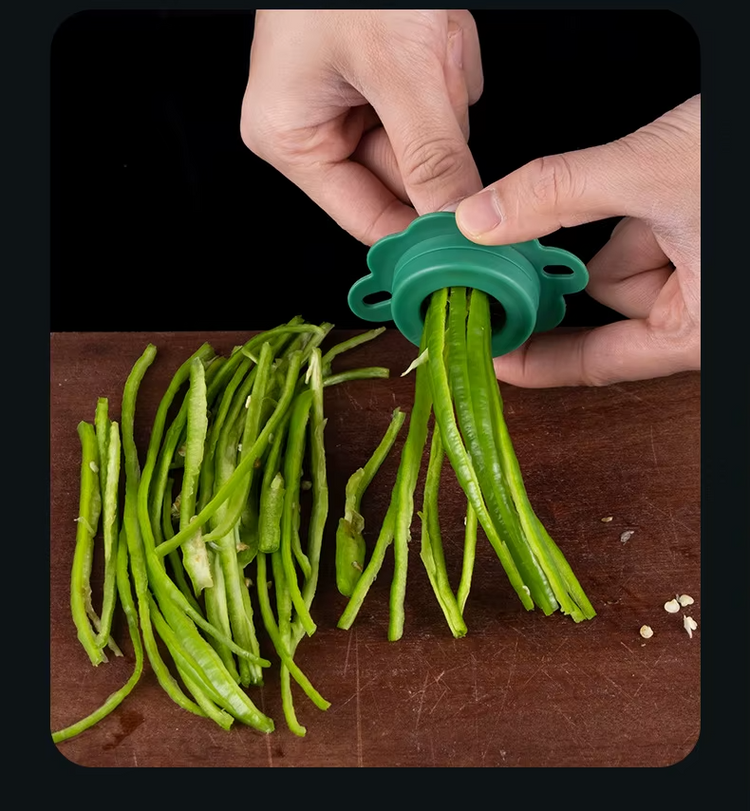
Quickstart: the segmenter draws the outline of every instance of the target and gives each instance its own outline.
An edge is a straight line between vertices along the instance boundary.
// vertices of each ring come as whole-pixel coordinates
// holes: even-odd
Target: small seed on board
[[[639,634],[645,639],[651,638],[654,634],[653,629],[647,625],[643,625],[640,629]]]
[[[683,624],[687,633],[691,639],[693,635],[693,631],[697,629],[697,622],[693,618],[689,616],[685,616],[683,620]]]

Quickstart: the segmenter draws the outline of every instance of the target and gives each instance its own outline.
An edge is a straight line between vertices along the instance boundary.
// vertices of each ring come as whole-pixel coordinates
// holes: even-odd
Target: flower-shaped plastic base
[[[358,317],[370,321],[382,322],[392,320],[405,337],[417,346],[420,341],[427,301],[434,291],[447,287],[460,286],[482,290],[495,301],[493,325],[492,348],[495,357],[511,351],[524,343],[533,332],[547,331],[558,325],[565,314],[564,295],[579,292],[588,283],[588,273],[584,264],[574,255],[560,249],[542,246],[537,240],[501,246],[484,246],[471,242],[458,230],[453,213],[439,212],[418,217],[403,232],[380,239],[368,252],[367,261],[371,273],[351,286],[348,298],[349,307]]]

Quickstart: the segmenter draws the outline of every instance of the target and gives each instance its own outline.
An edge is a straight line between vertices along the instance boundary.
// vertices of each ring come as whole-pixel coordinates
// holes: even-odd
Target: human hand
[[[610,217],[623,216],[607,242],[588,264],[590,280],[587,290],[592,297],[628,318],[599,328],[564,333],[555,331],[533,335],[521,348],[494,360],[498,379],[523,387],[589,385],[600,386],[622,381],[646,379],[700,368],[700,94],[648,125],[610,144],[535,160],[459,204],[456,213],[458,226],[467,237],[480,244],[507,244],[541,237],[555,230]]]
[[[367,244],[403,229],[418,215],[450,207],[483,187],[468,145],[468,107],[480,97],[483,82],[478,39],[473,18],[467,10],[258,10],[256,16],[248,83],[242,106],[241,135],[249,149],[283,173],[354,237]]]

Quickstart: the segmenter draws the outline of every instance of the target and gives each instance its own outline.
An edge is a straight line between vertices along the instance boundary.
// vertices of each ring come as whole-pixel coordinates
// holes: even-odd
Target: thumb
[[[644,161],[638,141],[629,137],[609,144],[534,160],[460,203],[456,211],[457,225],[467,238],[482,245],[505,244],[525,241],[547,235],[558,229],[616,216],[647,216],[651,208],[643,204],[651,200],[654,181],[653,161]]]

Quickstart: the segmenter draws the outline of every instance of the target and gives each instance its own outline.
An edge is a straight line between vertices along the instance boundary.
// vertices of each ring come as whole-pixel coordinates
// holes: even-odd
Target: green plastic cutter
[[[523,344],[532,333],[550,330],[559,324],[565,313],[564,295],[581,291],[588,282],[588,273],[584,263],[567,251],[541,245],[537,240],[501,246],[484,246],[471,242],[458,230],[454,213],[440,212],[417,217],[404,231],[381,239],[369,251],[366,260],[371,273],[356,282],[349,291],[348,302],[351,310],[362,319],[376,322],[393,321],[402,334],[414,344],[419,345],[428,298],[435,291],[446,287],[460,286],[482,290],[494,301],[492,348],[495,357],[509,352]]]

